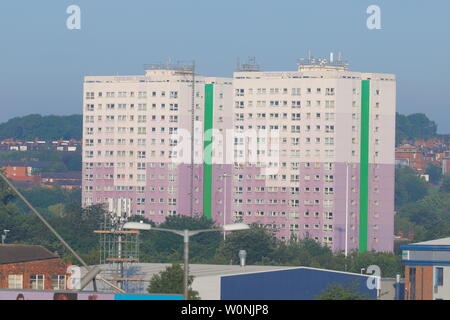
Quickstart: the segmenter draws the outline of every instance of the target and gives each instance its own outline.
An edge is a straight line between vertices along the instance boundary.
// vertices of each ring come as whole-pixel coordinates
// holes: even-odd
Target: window
[[[332,220],[333,218],[333,213],[331,212],[324,212],[324,218],[327,220]]]
[[[11,289],[23,289],[23,275],[8,275],[8,288]]]
[[[63,275],[53,275],[52,278],[52,289],[55,290],[66,290],[66,277]]]
[[[326,88],[326,94],[327,96],[334,95],[335,93],[335,89],[333,88]]]
[[[87,100],[92,99],[94,99],[94,92],[86,92],[86,98]]]
[[[416,290],[416,268],[414,267],[410,267],[409,272],[410,285],[409,296],[409,300],[415,300],[416,296],[415,294]]]
[[[30,288],[34,290],[44,290],[44,275],[31,275],[30,278]]]
[[[299,96],[301,93],[300,88],[292,88],[292,95],[297,96]]]
[[[436,267],[435,270],[435,286],[443,286],[444,270],[442,267]]]

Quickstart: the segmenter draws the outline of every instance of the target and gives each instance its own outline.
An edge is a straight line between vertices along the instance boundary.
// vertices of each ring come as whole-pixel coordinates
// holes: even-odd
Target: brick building
[[[443,238],[434,240],[399,246],[402,250],[402,263],[405,267],[405,300],[450,300],[450,238]]]
[[[0,168],[3,168],[5,174],[8,179],[15,181],[24,182],[28,182],[34,184],[40,184],[40,174],[43,168],[44,168],[48,165],[44,162],[38,161],[0,161]]]
[[[59,257],[42,246],[32,245],[23,245],[10,244],[6,245],[0,245],[0,288],[11,289],[57,290],[66,290],[67,266]]]

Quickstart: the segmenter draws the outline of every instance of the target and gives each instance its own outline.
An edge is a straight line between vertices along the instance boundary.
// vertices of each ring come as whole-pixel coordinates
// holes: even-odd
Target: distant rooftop
[[[0,245],[0,264],[8,264],[39,260],[42,260],[58,258],[58,256],[42,246],[38,245],[26,245],[10,244],[5,245]]]
[[[422,245],[445,246],[449,246],[450,244],[450,237],[446,237],[448,238],[444,238],[427,241],[415,243],[410,244],[412,245]]]

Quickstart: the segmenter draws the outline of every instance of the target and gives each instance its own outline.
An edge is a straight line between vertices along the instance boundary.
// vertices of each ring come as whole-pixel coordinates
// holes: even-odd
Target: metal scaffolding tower
[[[124,230],[122,225],[126,222],[126,218],[120,217],[113,214],[106,214],[100,230],[96,230],[93,232],[100,235],[100,263],[102,266],[102,273],[105,278],[115,284],[126,292],[131,293],[141,291],[145,288],[142,288],[144,279],[140,277],[138,270],[133,264],[139,262],[139,230]]]

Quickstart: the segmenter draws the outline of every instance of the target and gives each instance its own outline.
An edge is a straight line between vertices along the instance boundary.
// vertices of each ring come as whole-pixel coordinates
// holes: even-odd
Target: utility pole
[[[346,196],[345,215],[345,257],[349,256],[348,255],[348,214],[349,190],[349,164],[347,161],[346,166]]]
[[[185,300],[189,300],[189,241],[190,235],[188,230],[184,230],[183,232],[184,244],[184,275],[183,280],[184,286],[183,284],[184,292],[184,296]]]
[[[227,224],[226,223],[227,205],[227,178],[231,176],[226,173],[223,174],[224,184],[224,200],[223,225]],[[226,239],[226,232],[223,232],[224,242]]]

